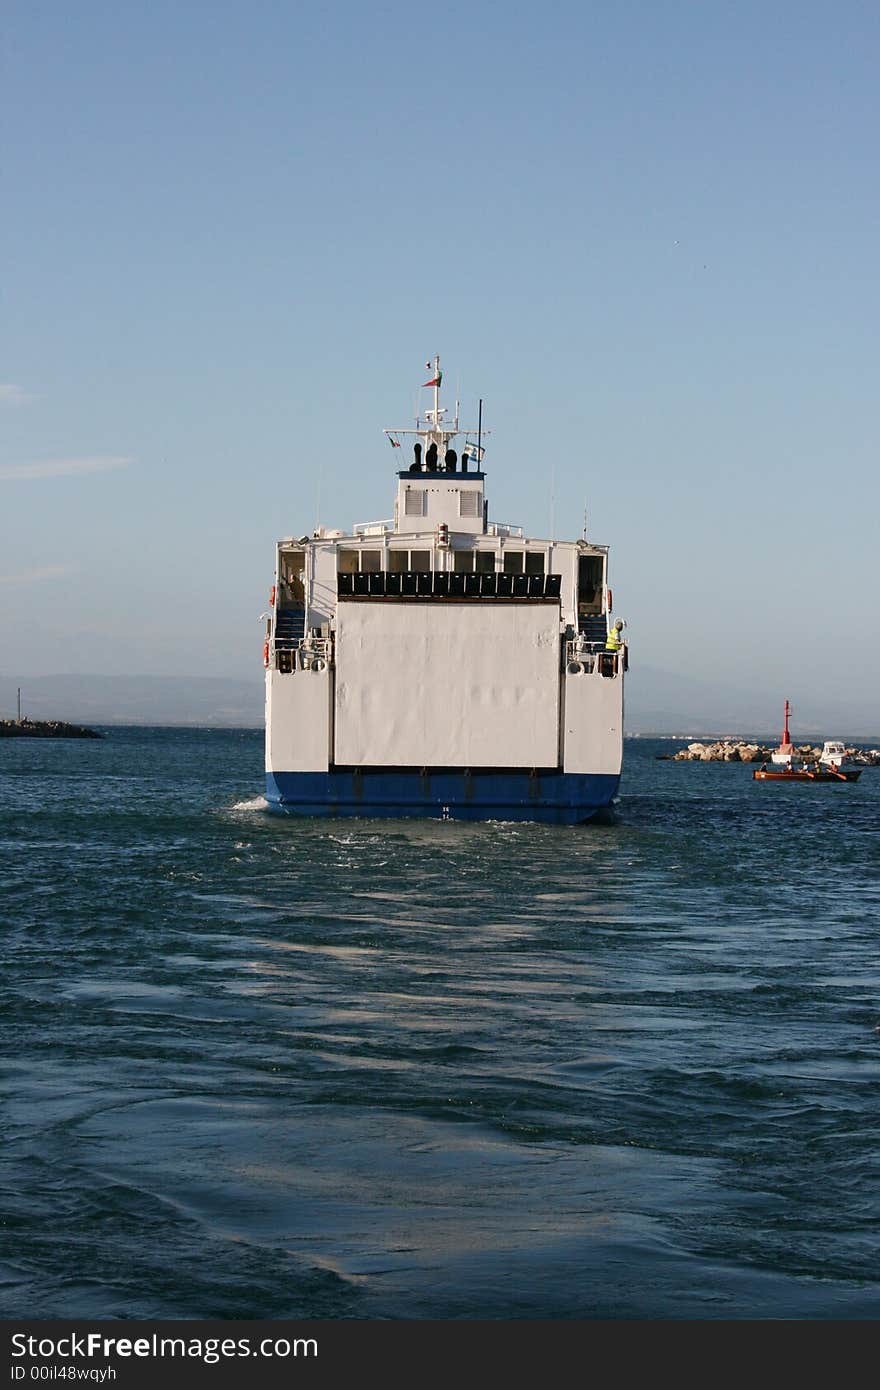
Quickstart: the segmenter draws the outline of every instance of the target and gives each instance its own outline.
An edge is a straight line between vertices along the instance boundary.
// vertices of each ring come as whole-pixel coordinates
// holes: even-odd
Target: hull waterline
[[[621,777],[615,774],[507,773],[437,773],[336,771],[327,773],[272,772],[266,775],[266,796],[271,809],[296,816],[419,818],[471,821],[498,820],[570,825],[610,817]]]

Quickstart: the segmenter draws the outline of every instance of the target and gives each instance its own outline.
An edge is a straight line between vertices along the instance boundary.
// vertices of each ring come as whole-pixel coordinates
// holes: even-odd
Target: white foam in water
[[[234,811],[262,811],[268,808],[269,803],[264,796],[259,796],[252,799],[241,801],[233,804],[231,808]]]

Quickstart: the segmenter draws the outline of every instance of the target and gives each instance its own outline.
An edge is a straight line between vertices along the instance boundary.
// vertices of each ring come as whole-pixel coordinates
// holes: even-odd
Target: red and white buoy
[[[784,727],[781,741],[779,747],[771,754],[771,760],[773,764],[790,767],[794,750],[791,742],[789,728],[790,702],[786,698],[784,708]]]
[[[790,703],[786,698],[784,708],[784,728],[780,747],[780,751],[792,752],[792,748],[789,731],[789,725]]]

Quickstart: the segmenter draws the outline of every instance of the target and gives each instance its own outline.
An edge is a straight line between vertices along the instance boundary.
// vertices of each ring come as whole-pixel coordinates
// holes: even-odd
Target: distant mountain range
[[[264,694],[261,676],[246,680],[204,677],[150,676],[55,675],[16,679],[0,676],[0,716],[15,717],[17,710],[17,686],[22,690],[22,714],[37,719],[62,719],[84,724],[180,725],[242,727],[262,725],[264,714]]]
[[[717,736],[766,736],[776,743],[782,732],[783,709],[779,691],[756,686],[743,688],[636,664],[627,677],[625,720],[626,733],[689,734],[711,734]],[[849,702],[836,696],[833,707],[806,694],[793,699],[792,733],[796,740],[837,737],[873,741],[880,739],[880,719],[872,701]]]
[[[120,724],[261,727],[264,715],[263,682],[259,673],[247,679],[175,676],[61,675],[18,678],[0,675],[0,717],[16,717],[17,686],[22,687],[22,713],[35,719],[57,719],[89,725]],[[713,735],[773,735],[781,731],[771,722],[780,702],[776,695],[753,689],[743,690],[655,668],[637,666],[629,672],[626,696],[626,730],[628,734]],[[867,708],[838,706],[828,715],[800,700],[793,729],[797,738],[838,737],[872,740],[880,738],[877,717]]]

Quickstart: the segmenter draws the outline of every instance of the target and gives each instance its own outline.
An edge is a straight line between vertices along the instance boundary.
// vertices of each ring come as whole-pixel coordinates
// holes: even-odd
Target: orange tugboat
[[[833,781],[854,782],[858,780],[862,769],[842,766],[845,755],[845,745],[837,741],[825,741],[820,759],[811,763],[803,762],[799,767],[794,765],[794,751],[789,732],[790,702],[785,700],[784,728],[779,748],[771,754],[771,767],[765,763],[753,771],[753,779],[783,782],[829,782]]]

